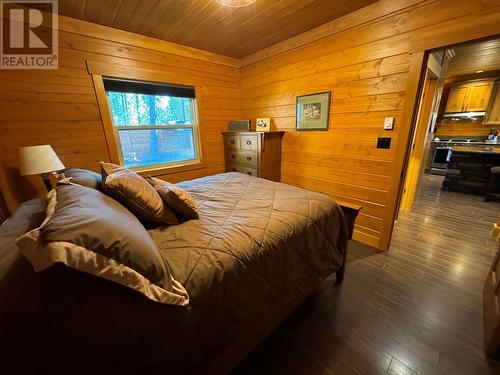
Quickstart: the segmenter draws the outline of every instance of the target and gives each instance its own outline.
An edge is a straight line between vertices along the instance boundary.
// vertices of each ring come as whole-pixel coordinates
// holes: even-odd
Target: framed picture
[[[256,131],[262,131],[267,132],[271,131],[271,123],[270,118],[257,118],[256,121]]]
[[[328,130],[331,92],[324,92],[320,93],[302,96],[298,96],[296,99],[296,130]]]

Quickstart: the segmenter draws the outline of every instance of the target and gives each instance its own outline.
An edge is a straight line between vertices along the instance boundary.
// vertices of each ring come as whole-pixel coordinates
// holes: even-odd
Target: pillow
[[[178,220],[174,212],[165,205],[160,196],[156,191],[146,180],[136,173],[126,168],[114,164],[101,162],[101,167],[103,183],[102,186],[104,192],[114,198],[126,207],[141,220],[154,224],[166,224],[173,225],[178,224]]]
[[[199,219],[198,207],[193,198],[185,191],[176,185],[150,176],[145,178],[154,188],[159,194],[165,203],[178,214],[189,219]]]
[[[70,168],[63,171],[58,177],[58,181],[65,181],[67,178],[71,182],[82,186],[86,186],[92,188],[100,190],[102,185],[102,179],[101,175],[95,172],[89,170],[77,168]]]
[[[146,230],[134,215],[116,201],[97,190],[77,185],[59,185],[48,194],[47,216],[41,226],[17,239],[16,244],[24,255],[32,264],[36,272],[61,262],[69,267],[115,282],[135,290],[154,301],[166,304],[185,305],[189,303],[189,297],[184,287],[173,278],[166,263]]]

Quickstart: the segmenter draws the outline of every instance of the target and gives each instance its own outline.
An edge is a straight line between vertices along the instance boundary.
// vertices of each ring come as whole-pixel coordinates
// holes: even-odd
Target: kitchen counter
[[[470,146],[473,147],[478,145],[480,146],[485,145],[489,146],[500,147],[500,142],[498,141],[494,142],[482,141],[470,140],[472,141],[460,140],[432,140],[431,143],[442,145],[451,145],[449,146],[458,145]]]
[[[500,147],[496,147],[491,145],[487,146],[452,146],[451,148],[452,152],[471,153],[495,154],[500,154]]]
[[[500,147],[482,146],[453,146],[451,149],[451,154],[445,176],[442,185],[442,190],[449,190],[485,196],[486,188],[490,175],[490,171],[493,166],[500,166]]]

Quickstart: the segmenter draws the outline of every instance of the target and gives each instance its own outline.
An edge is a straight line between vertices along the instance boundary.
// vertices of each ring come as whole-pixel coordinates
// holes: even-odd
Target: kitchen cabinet
[[[456,86],[451,88],[449,94],[446,106],[445,112],[448,113],[462,112],[463,110],[467,92],[467,86]]]
[[[469,87],[466,102],[465,112],[474,112],[485,111],[488,105],[493,86],[493,82],[484,82],[486,83],[474,84]]]
[[[445,113],[472,112],[477,112],[486,111],[491,94],[494,82],[493,80],[486,80],[481,81],[477,81],[461,83],[451,87],[445,109]]]

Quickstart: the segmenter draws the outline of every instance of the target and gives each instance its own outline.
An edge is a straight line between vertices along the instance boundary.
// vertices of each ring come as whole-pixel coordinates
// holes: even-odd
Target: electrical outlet
[[[394,117],[385,117],[384,124],[384,129],[387,130],[392,130],[394,126]]]

